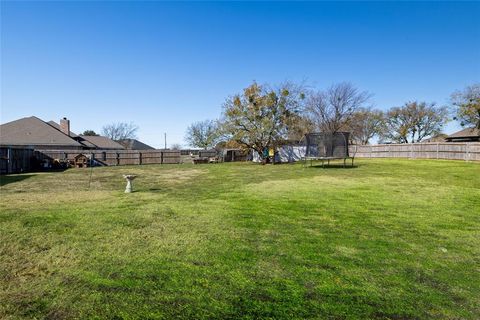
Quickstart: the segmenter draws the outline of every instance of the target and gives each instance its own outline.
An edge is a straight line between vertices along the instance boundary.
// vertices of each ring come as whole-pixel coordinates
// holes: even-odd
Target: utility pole
[[[167,149],[167,146],[166,133],[164,133],[164,149]]]

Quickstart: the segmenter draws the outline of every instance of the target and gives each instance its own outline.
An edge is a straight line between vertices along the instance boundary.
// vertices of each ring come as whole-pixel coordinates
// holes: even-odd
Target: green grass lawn
[[[480,319],[480,164],[455,161],[399,160],[358,160],[356,168],[329,167],[303,167],[299,164],[292,165],[264,166],[248,163],[208,165],[150,165],[67,170],[63,172],[33,173],[1,177],[0,226],[0,318],[70,319],[75,318],[122,319],[214,319],[265,319]],[[138,174],[133,194],[124,194],[125,183],[121,175],[126,173]]]

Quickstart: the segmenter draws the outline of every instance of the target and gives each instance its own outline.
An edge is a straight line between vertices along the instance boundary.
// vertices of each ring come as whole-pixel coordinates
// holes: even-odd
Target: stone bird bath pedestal
[[[125,193],[131,193],[133,190],[133,186],[132,181],[138,176],[134,175],[123,175],[123,176],[127,181],[126,190],[125,188]]]

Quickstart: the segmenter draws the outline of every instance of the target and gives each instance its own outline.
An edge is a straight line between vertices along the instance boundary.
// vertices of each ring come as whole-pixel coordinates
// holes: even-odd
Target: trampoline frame
[[[306,148],[303,165],[305,167],[307,166],[307,162],[310,161],[310,166],[313,166],[313,161],[322,161],[322,168],[326,167],[325,166],[325,160],[329,166],[331,160],[343,160],[343,166],[345,169],[347,160],[351,158],[351,165],[353,168],[354,164],[355,152],[352,157],[349,153],[349,142],[348,138],[350,133],[348,132],[343,132],[329,133],[319,132],[317,133],[310,133],[305,135]],[[322,142],[326,141],[330,141],[330,152],[333,155],[320,156],[310,156],[310,149],[312,145],[311,140],[314,137],[320,137]],[[344,152],[344,156],[333,156],[334,151],[335,147],[343,147],[345,151]],[[343,144],[333,144],[334,139],[342,136]],[[328,153],[326,150],[324,153]]]

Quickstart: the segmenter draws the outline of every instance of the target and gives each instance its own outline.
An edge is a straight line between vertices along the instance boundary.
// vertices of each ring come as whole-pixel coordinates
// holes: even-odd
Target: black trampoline
[[[305,135],[306,149],[304,159],[304,164],[305,166],[309,160],[311,166],[313,161],[317,160],[322,162],[323,167],[326,161],[329,166],[331,160],[343,160],[343,165],[345,168],[347,159],[351,159],[352,167],[354,163],[354,155],[349,155],[349,132],[345,132],[325,133],[322,132],[318,133],[310,133]]]

